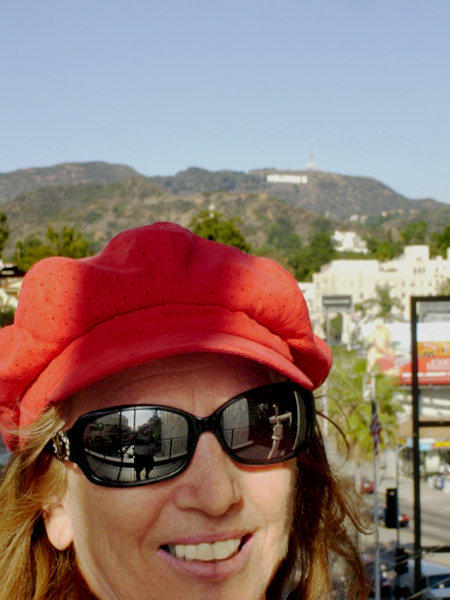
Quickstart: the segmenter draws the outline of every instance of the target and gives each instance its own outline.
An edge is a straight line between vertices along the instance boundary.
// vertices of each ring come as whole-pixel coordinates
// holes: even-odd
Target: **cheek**
[[[154,524],[158,519],[167,499],[167,493],[150,490],[145,486],[138,488],[118,489],[98,486],[89,482],[84,475],[76,468],[69,474],[67,502],[74,532],[74,544],[82,572],[86,569],[93,568],[100,562],[106,563],[106,556],[114,569],[114,562],[122,560],[124,551],[130,556],[140,554],[144,545],[151,545],[150,533]]]
[[[280,506],[286,507],[286,511],[291,511],[295,488],[296,487],[297,467],[294,459],[268,470],[261,471],[259,479],[252,487],[254,496],[258,498],[261,504],[267,506],[270,511],[274,512],[277,506],[280,511]]]
[[[295,461],[290,461],[270,471],[256,475],[251,494],[253,501],[254,510],[260,515],[265,524],[267,556],[271,556],[274,560],[283,558],[286,553],[293,519],[297,471]]]

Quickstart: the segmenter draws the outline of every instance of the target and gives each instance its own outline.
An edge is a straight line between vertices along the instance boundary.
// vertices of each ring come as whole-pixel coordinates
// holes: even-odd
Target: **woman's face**
[[[103,487],[90,483],[76,465],[68,463],[68,486],[66,496],[47,526],[49,537],[53,544],[59,518],[66,532],[65,543],[73,539],[81,571],[94,594],[101,600],[200,600],[261,600],[280,562],[286,554],[292,517],[295,474],[295,460],[275,466],[260,468],[237,465],[224,453],[213,434],[208,432],[200,436],[194,456],[188,468],[176,478],[147,486],[121,489]],[[70,427],[81,414],[97,409],[116,405],[150,403],[176,407],[200,416],[207,416],[233,396],[252,388],[271,383],[273,378],[267,368],[242,358],[210,354],[198,354],[170,358],[134,368],[114,375],[80,392],[62,407]],[[189,545],[193,556],[203,556],[208,560],[186,560],[169,553],[168,548]],[[212,558],[216,554],[225,558],[218,560]]]
[[[379,329],[378,331],[377,329],[374,339],[374,343],[376,347],[380,348],[384,348],[388,346],[390,341],[390,334],[388,330],[383,329]]]

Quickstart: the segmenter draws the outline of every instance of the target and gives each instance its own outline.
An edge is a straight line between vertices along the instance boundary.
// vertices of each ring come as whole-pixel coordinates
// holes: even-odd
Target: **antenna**
[[[317,170],[317,167],[314,155],[314,146],[312,142],[311,146],[311,150],[310,159],[305,168],[308,170],[312,171]]]

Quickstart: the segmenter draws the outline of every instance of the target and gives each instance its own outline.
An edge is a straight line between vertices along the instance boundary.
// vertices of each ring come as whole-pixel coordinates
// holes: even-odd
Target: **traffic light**
[[[395,572],[399,575],[405,574],[408,570],[408,555],[404,548],[400,547],[396,548],[395,565]]]
[[[388,488],[386,491],[386,508],[385,523],[387,528],[397,528],[398,524],[398,503],[397,488]]]

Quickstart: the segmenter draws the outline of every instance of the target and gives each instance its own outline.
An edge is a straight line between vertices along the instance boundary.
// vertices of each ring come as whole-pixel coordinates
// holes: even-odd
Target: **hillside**
[[[210,172],[203,169],[191,168],[172,177],[149,177],[150,180],[167,192],[174,194],[222,190],[237,192],[250,191],[264,192],[282,199],[294,206],[299,206],[340,221],[346,221],[353,215],[377,215],[384,211],[400,210],[407,214],[415,202],[402,196],[383,184],[369,177],[346,176],[318,171],[292,171],[280,172],[273,169],[264,169],[246,173],[228,171]],[[267,176],[278,173],[284,173],[302,178],[305,183],[296,184],[288,183],[272,183],[267,181]]]
[[[238,216],[241,221],[240,226],[248,241],[258,248],[266,242],[267,230],[279,218],[283,217],[292,222],[296,231],[305,240],[313,223],[320,215],[301,208],[291,206],[282,200],[264,193],[207,192],[175,195],[166,193],[146,178],[138,177],[111,184],[83,184],[68,186],[52,186],[24,193],[4,204],[2,208],[8,216],[11,232],[4,254],[11,253],[16,241],[22,239],[30,232],[43,236],[51,223],[57,230],[65,224],[79,229],[94,242],[94,248],[98,250],[119,231],[155,221],[171,221],[187,227],[193,217],[201,210],[208,210],[212,203],[226,218]]]
[[[373,178],[342,175],[318,171],[277,171],[271,168],[251,171],[247,173],[225,170],[214,172],[192,167],[173,176],[162,176],[144,177],[128,166],[110,164],[102,162],[66,163],[51,167],[27,169],[0,174],[0,205],[24,192],[49,186],[73,185],[90,183],[107,184],[139,176],[155,184],[169,195],[177,195],[221,191],[238,193],[247,192],[262,192],[280,198],[293,206],[299,206],[345,223],[353,215],[379,216],[384,210],[392,216],[407,217],[425,213],[431,222],[442,223],[441,217],[447,214],[448,205],[430,199],[412,200],[405,197]],[[274,174],[287,174],[301,177],[304,182],[300,184],[267,182],[267,177]]]
[[[120,230],[156,220],[170,220],[186,226],[199,210],[208,208],[211,203],[227,217],[231,216],[241,218],[243,232],[256,248],[265,242],[268,229],[280,215],[291,221],[297,233],[304,239],[308,238],[311,222],[321,214],[333,221],[336,227],[356,230],[362,235],[367,235],[370,226],[388,232],[395,240],[408,223],[421,219],[428,223],[428,232],[441,231],[450,221],[450,205],[439,203],[431,199],[409,200],[373,178],[349,176],[317,171],[277,171],[273,169],[254,170],[248,173],[229,171],[212,172],[198,168],[191,168],[170,177],[144,177],[129,167],[98,162],[84,164],[70,163],[47,168],[28,169],[0,175],[0,202],[9,219],[12,233],[5,251],[5,256],[14,246],[15,242],[31,232],[44,233],[50,223],[57,228],[65,224],[79,228],[93,240],[97,249]],[[301,183],[285,183],[268,181],[268,177],[295,176]]]
[[[113,183],[136,176],[138,172],[127,166],[110,164],[103,162],[91,162],[89,163],[65,163],[50,167],[22,169],[8,173],[0,173],[0,205],[24,192],[48,186],[77,184],[84,183]]]

